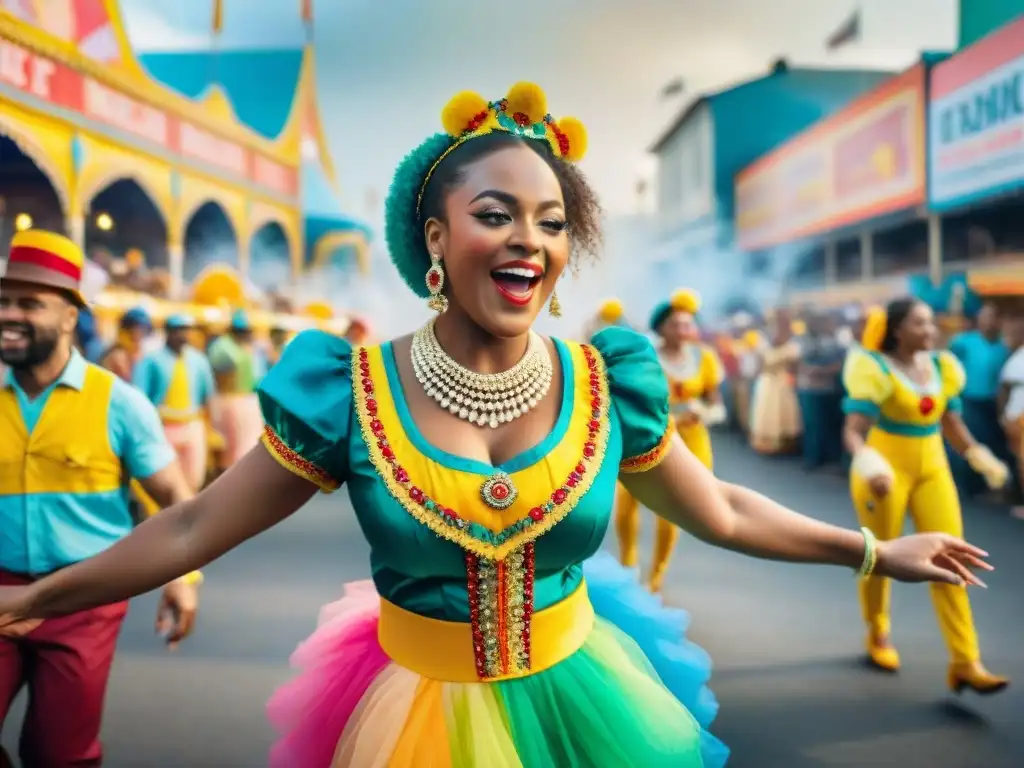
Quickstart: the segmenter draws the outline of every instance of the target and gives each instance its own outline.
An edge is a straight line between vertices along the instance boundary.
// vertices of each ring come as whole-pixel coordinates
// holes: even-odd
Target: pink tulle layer
[[[280,733],[286,734],[274,747],[270,756],[270,768],[295,768],[299,766],[325,766],[331,764],[338,739],[368,689],[390,662],[378,642],[377,634],[380,600],[371,580],[346,584],[343,599],[327,605],[321,611],[317,630],[297,648],[291,659],[292,665],[302,669],[303,673],[276,691],[268,704],[268,716]]]

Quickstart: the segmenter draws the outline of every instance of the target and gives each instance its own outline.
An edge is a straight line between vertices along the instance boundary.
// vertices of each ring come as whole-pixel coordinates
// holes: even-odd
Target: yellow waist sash
[[[587,593],[586,584],[582,583],[574,593],[555,605],[533,614],[531,624],[531,663],[528,671],[482,680],[477,675],[474,653],[472,627],[469,622],[453,622],[435,619],[410,612],[382,598],[378,634],[379,641],[384,651],[395,663],[427,678],[454,683],[490,682],[527,676],[552,667],[570,656],[583,646],[593,627],[595,615]]]

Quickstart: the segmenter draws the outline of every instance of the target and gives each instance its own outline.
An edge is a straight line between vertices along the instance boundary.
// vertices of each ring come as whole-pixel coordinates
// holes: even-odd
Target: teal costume
[[[576,766],[580,768],[709,768],[724,764],[728,750],[705,731],[718,707],[707,686],[711,660],[684,637],[685,613],[665,610],[608,556],[597,554],[608,525],[618,475],[652,469],[667,453],[671,433],[666,380],[653,346],[641,335],[620,327],[598,332],[590,346],[554,340],[565,381],[557,423],[542,443],[498,466],[455,456],[430,445],[419,431],[406,404],[391,343],[353,350],[346,341],[315,330],[298,335],[257,389],[267,426],[263,443],[282,465],[328,492],[346,484],[360,526],[371,547],[372,585],[352,590],[295,658],[304,672],[274,697],[269,711],[283,732],[271,765],[325,768],[336,755],[389,755],[388,766],[445,765],[454,768]],[[375,718],[366,715],[384,700],[390,708]],[[439,638],[465,637],[465,645]]]

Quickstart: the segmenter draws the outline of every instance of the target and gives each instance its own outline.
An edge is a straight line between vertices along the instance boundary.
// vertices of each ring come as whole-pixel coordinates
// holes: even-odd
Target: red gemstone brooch
[[[504,510],[512,506],[518,496],[518,492],[509,475],[503,472],[497,472],[486,480],[481,488],[481,496],[486,505],[494,509]]]

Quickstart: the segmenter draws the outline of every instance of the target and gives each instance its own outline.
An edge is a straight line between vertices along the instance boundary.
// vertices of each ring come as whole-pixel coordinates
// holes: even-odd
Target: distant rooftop
[[[692,100],[648,149],[652,153],[657,153],[679,130],[698,107],[725,94],[756,85],[781,76],[819,80],[831,80],[838,83],[847,83],[864,79],[875,79],[896,73],[888,71],[873,69],[849,69],[810,67],[793,67],[784,59],[777,59],[772,65],[768,73],[729,85],[714,91],[702,94]]]

